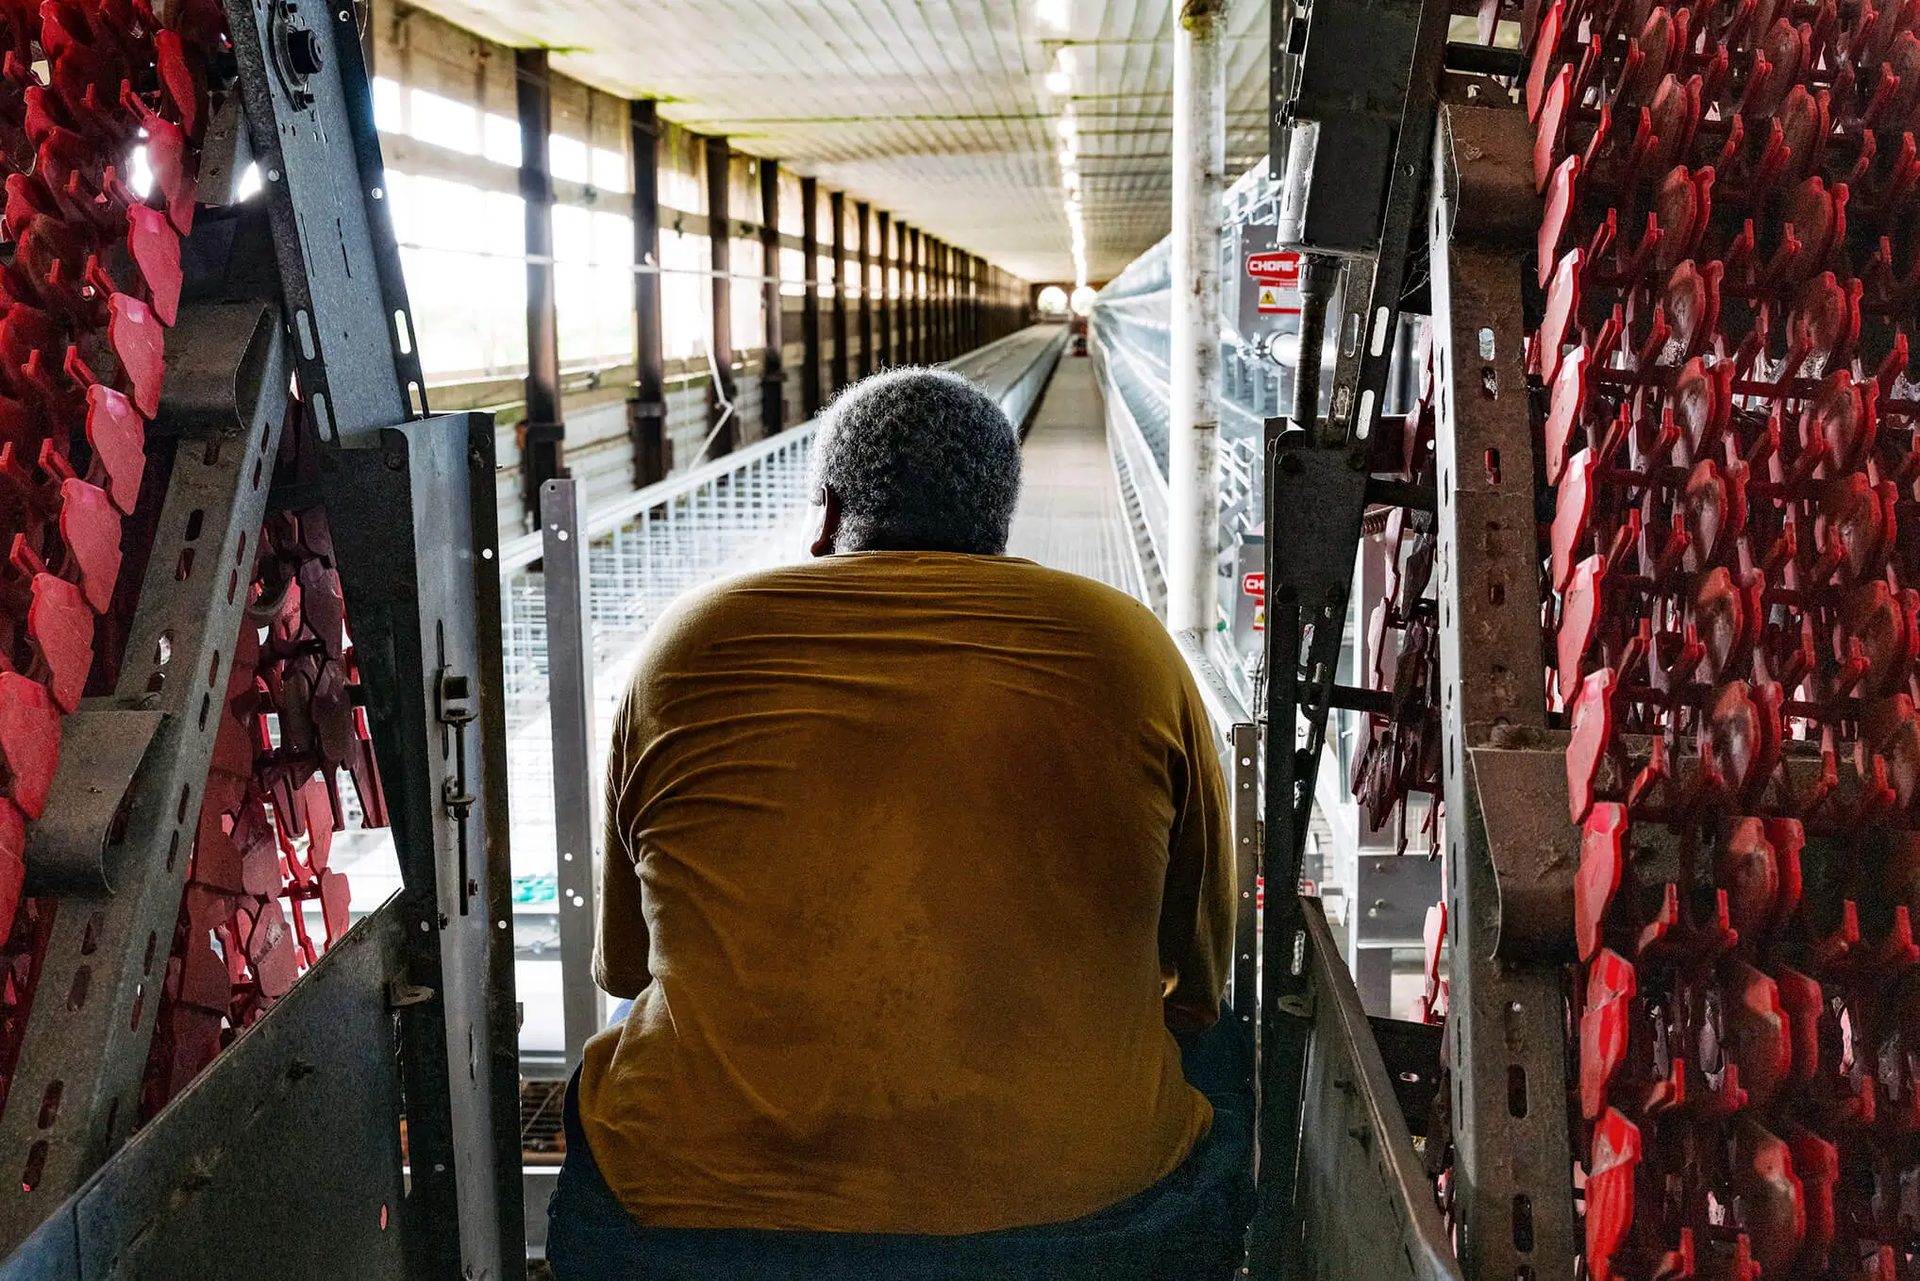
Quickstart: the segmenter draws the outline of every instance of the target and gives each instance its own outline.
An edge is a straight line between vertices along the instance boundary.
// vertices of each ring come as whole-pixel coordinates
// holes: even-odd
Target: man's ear
[[[830,485],[822,485],[818,505],[820,513],[815,537],[810,547],[811,554],[817,558],[834,554],[841,521],[841,508],[839,496]]]

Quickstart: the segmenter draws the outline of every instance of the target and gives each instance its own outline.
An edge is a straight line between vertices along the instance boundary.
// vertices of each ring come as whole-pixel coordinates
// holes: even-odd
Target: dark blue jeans
[[[1213,1029],[1180,1041],[1185,1076],[1214,1106],[1214,1124],[1183,1164],[1158,1184],[1110,1208],[1071,1222],[952,1237],[755,1230],[651,1229],[636,1222],[615,1197],[597,1167],[577,1117],[577,1073],[565,1096],[567,1153],[548,1212],[547,1257],[556,1281],[827,1281],[870,1278],[900,1281],[1225,1281],[1237,1267],[1252,1206],[1253,1068],[1250,1034],[1225,1012]]]

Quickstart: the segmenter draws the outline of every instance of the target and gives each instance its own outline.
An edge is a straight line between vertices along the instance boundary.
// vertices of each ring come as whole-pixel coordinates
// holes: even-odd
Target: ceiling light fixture
[[[1036,16],[1042,25],[1056,31],[1064,31],[1069,24],[1071,13],[1071,0],[1036,0]]]
[[[1065,96],[1071,92],[1072,86],[1072,78],[1070,74],[1064,71],[1057,70],[1047,73],[1044,83],[1048,91],[1056,96]]]

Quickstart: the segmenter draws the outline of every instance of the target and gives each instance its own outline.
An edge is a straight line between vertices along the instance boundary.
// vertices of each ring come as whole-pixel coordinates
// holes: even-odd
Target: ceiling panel
[[[1178,0],[590,0],[425,0],[423,7],[506,44],[551,47],[555,69],[623,96],[659,98],[662,115],[697,131],[728,135],[739,150],[775,158],[1031,281],[1070,279],[1074,271],[1054,127],[1067,102],[1078,119],[1089,273],[1096,280],[1109,276],[1167,232],[1169,221],[1173,9]],[[1230,178],[1264,154],[1267,4],[1242,0],[1229,11],[1228,148]],[[1057,98],[1044,84],[1061,45],[1072,46],[1072,90]],[[1069,13],[1062,32],[1043,25],[1036,8],[1047,2]]]

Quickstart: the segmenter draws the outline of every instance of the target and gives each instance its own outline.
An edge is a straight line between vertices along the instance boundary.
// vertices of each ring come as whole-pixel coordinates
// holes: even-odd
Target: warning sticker
[[[1263,283],[1259,286],[1258,313],[1265,315],[1282,315],[1299,314],[1301,309],[1288,303],[1297,300],[1297,295],[1289,295],[1279,286],[1269,283]]]

